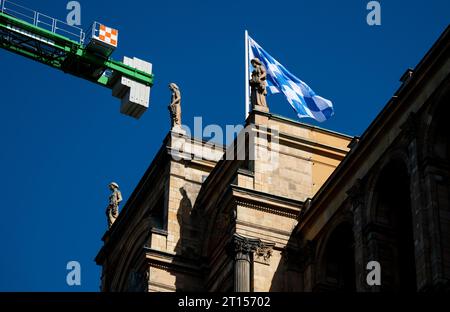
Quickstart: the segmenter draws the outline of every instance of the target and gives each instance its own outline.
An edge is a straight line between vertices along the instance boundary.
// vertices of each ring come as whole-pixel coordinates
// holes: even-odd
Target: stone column
[[[234,256],[234,292],[249,292],[252,290],[251,287],[252,253],[260,246],[261,242],[259,239],[252,239],[244,237],[238,234],[234,234],[233,238]]]
[[[347,192],[350,201],[351,209],[353,216],[354,247],[355,255],[355,276],[356,280],[355,283],[357,291],[367,291],[366,274],[366,266],[369,260],[368,257],[367,247],[364,235],[364,228],[366,224],[366,219],[365,215],[366,211],[364,203],[364,193],[362,181],[359,178],[352,187]]]
[[[429,203],[434,202],[426,197],[429,193],[423,182],[427,180],[423,175],[423,169],[421,164],[423,163],[423,156],[421,152],[419,139],[420,127],[420,117],[415,113],[410,113],[406,121],[401,127],[403,140],[408,152],[409,160],[408,167],[410,175],[410,181],[411,203],[413,227],[415,251],[415,255],[417,286],[418,290],[426,289],[432,282],[435,272],[432,272],[432,262],[435,262],[429,258],[432,250],[436,250],[436,245],[432,248],[430,239],[431,235],[428,229],[439,228],[439,226],[429,219],[430,208]]]
[[[251,267],[249,254],[242,252],[237,252],[235,257],[234,274],[235,275],[234,282],[234,288],[235,292],[250,292],[250,271]]]

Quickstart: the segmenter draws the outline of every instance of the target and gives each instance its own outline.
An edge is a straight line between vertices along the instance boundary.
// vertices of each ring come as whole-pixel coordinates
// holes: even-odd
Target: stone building
[[[415,290],[450,290],[450,122],[446,121],[450,113],[450,27],[442,35],[414,70],[408,70],[401,79],[402,85],[361,137],[351,137],[281,117],[262,109],[254,109],[246,120],[247,127],[227,149],[189,136],[177,129],[170,131],[156,156],[111,228],[103,237],[104,245],[96,257],[96,263],[102,266],[101,291],[318,291],[341,290],[356,291]],[[369,286],[366,281],[367,263],[377,261],[381,266],[381,286]],[[244,157],[234,157],[243,145],[245,150]]]

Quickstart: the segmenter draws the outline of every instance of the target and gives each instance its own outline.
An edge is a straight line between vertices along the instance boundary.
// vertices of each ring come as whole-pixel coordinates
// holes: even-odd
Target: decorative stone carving
[[[261,245],[257,247],[257,248],[254,255],[254,261],[260,263],[264,264],[268,264],[270,263],[270,259],[273,253],[273,244],[267,244],[261,243]]]
[[[234,251],[236,255],[241,254],[243,254],[247,256],[252,252],[256,251],[256,250],[260,245],[261,243],[259,239],[252,239],[235,234],[233,237]]]
[[[266,99],[267,91],[266,86],[267,88],[266,76],[267,78],[267,72],[265,67],[262,63],[258,58],[251,59],[251,63],[254,69],[252,73],[250,82],[251,90],[251,99],[252,109],[258,106],[267,107]]]
[[[181,94],[178,86],[174,83],[170,83],[169,88],[172,92],[171,102],[168,107],[170,113],[171,119],[171,127],[174,128],[176,127],[181,128]]]
[[[119,205],[122,200],[122,195],[119,189],[119,187],[117,183],[113,182],[109,184],[109,188],[112,192],[109,197],[109,203],[107,207],[106,212],[108,224],[108,225],[109,230],[117,218],[118,216]]]

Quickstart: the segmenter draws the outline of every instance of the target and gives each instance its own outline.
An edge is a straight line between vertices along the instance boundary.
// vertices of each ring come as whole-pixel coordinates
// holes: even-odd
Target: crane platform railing
[[[1,5],[0,7],[0,11],[13,17],[20,19],[33,25],[47,30],[53,33],[61,35],[79,43],[84,45],[85,39],[85,33],[82,28],[77,27],[39,12],[25,7],[14,2],[9,0],[0,0]]]
[[[118,76],[124,76],[148,86],[153,86],[153,74],[148,73],[126,65],[122,62],[103,56],[89,50],[89,44],[82,44],[86,33],[80,29],[79,35],[74,40],[65,35],[55,32],[62,29],[56,19],[50,18],[53,22],[45,24],[57,25],[48,29],[35,25],[38,21],[38,13],[31,13],[36,11],[17,5],[15,7],[11,6],[12,1],[6,0],[0,0],[0,47],[21,55],[81,77],[111,88]],[[113,74],[110,78],[101,74],[106,70],[111,71]],[[20,6],[23,11],[18,11]],[[41,21],[43,14],[40,14]],[[29,21],[25,18],[29,16]]]
[[[9,0],[0,0],[0,48],[44,64],[108,88],[112,90],[114,96],[122,100],[122,106],[121,111],[125,114],[137,118],[141,116],[148,106],[150,93],[150,88],[153,84],[152,64],[135,58],[131,59],[124,57],[124,62],[116,61],[110,57],[117,46],[118,40],[118,30],[111,28],[94,21],[93,28],[88,35],[80,28],[68,24],[33,10],[29,9]]]

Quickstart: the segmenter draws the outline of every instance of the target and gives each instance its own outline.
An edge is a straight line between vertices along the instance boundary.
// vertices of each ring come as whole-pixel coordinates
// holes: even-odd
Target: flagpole
[[[249,114],[250,105],[250,101],[249,90],[250,89],[249,84],[249,47],[248,32],[249,31],[245,30],[245,118],[246,120]]]

